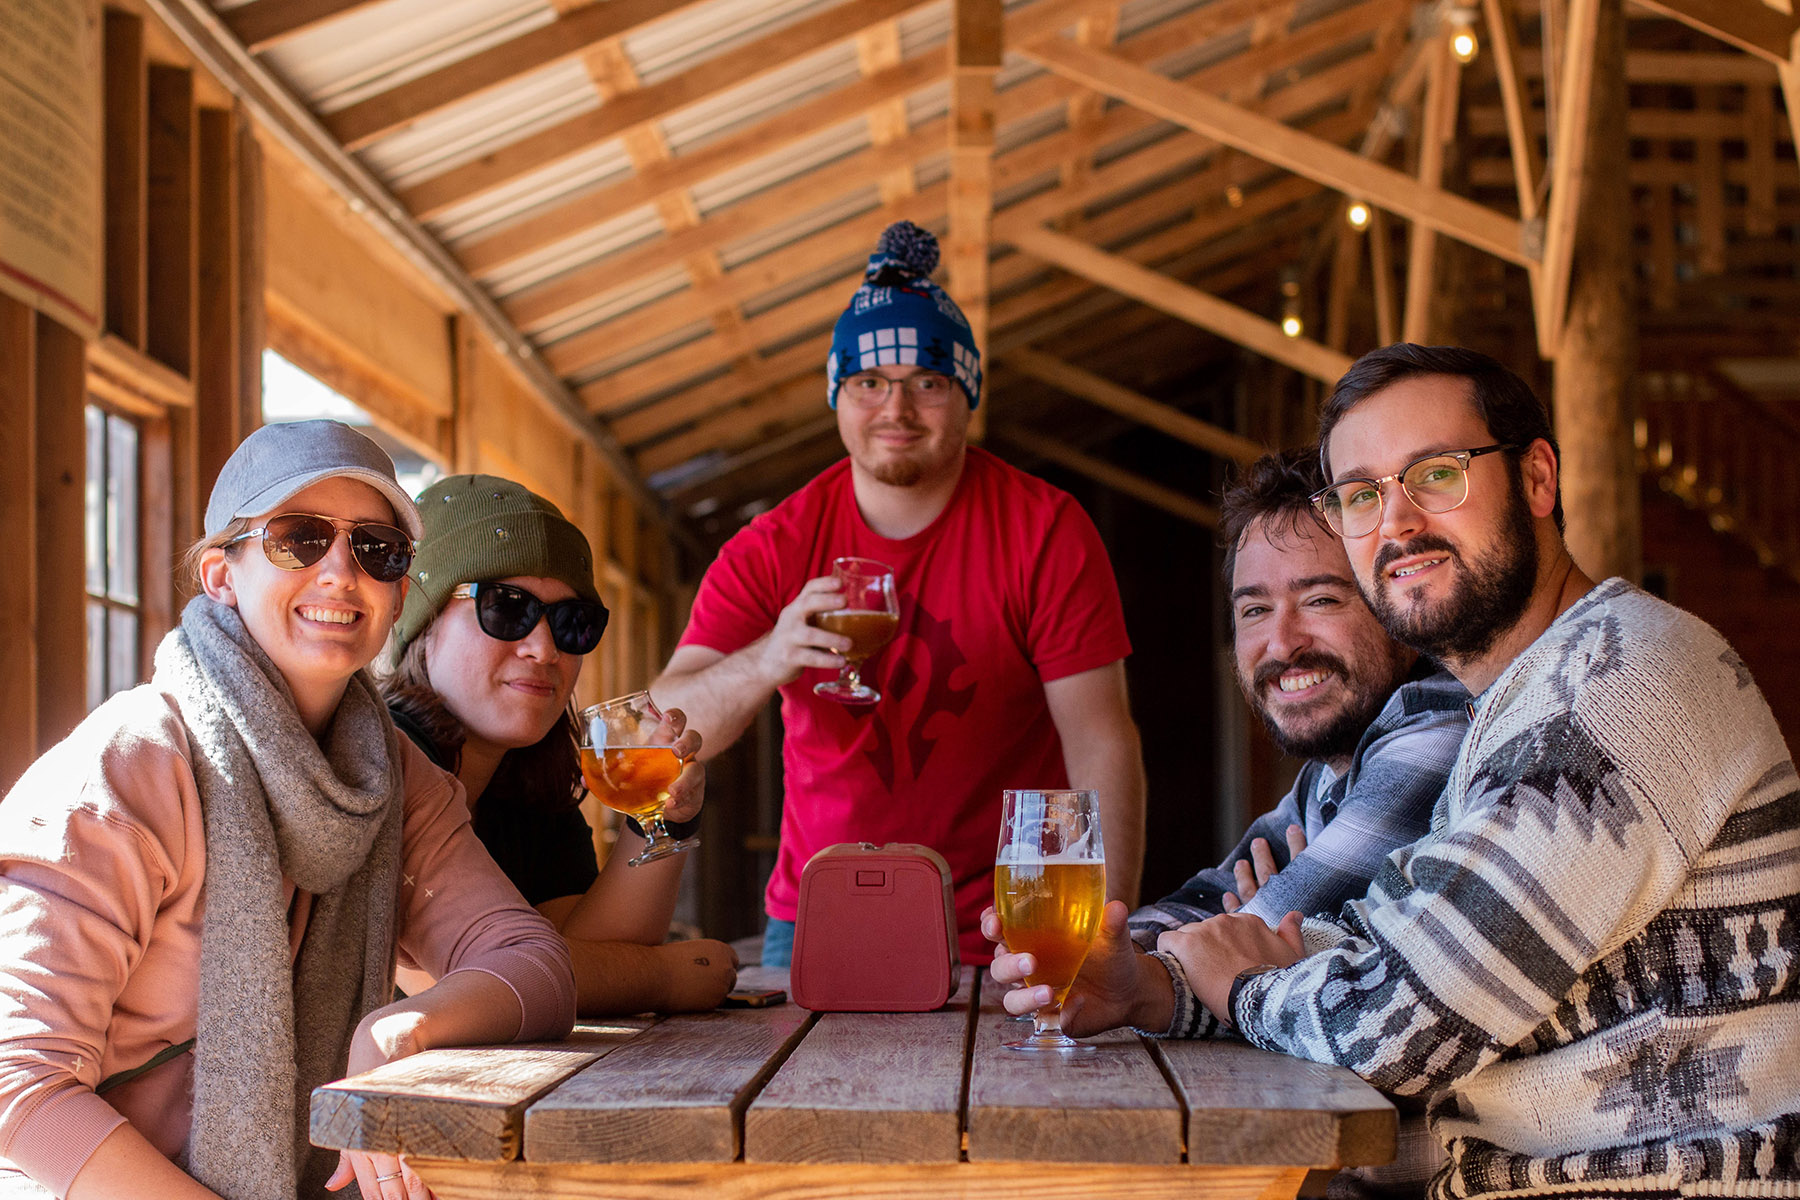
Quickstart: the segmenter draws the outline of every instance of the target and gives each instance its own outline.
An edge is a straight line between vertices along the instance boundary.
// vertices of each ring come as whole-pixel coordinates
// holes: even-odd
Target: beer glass
[[[666,828],[664,812],[668,791],[684,766],[673,747],[675,736],[667,717],[658,709],[648,692],[640,691],[585,708],[578,719],[581,771],[587,786],[604,806],[637,819],[647,841],[643,850],[626,864],[633,867],[666,858],[699,845],[699,838],[676,839]]]
[[[1105,901],[1105,863],[1096,790],[1005,790],[995,874],[995,904],[1008,950],[1035,956],[1036,970],[1025,979],[1028,986],[1047,984],[1053,989],[1052,1003],[1033,1014],[1034,1031],[1023,1040],[1005,1043],[1007,1048],[1027,1052],[1079,1053],[1092,1051],[1093,1047],[1073,1040],[1061,1031],[1062,1005],[1091,945]]]
[[[881,694],[861,681],[860,672],[863,662],[895,637],[898,626],[898,605],[892,568],[878,561],[852,557],[835,558],[832,572],[844,595],[844,607],[814,615],[808,623],[831,632],[849,636],[854,644],[844,654],[844,664],[838,678],[814,686],[814,693],[850,705],[874,704]]]

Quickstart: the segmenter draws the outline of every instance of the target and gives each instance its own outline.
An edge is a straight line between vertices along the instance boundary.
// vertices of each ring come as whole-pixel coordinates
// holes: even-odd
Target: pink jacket
[[[192,1055],[183,1055],[99,1097],[92,1089],[105,1077],[141,1065],[166,1047],[194,1038],[206,866],[204,828],[185,727],[171,699],[150,684],[113,697],[31,767],[0,804],[0,1178],[10,1164],[61,1196],[105,1136],[126,1120],[171,1158],[184,1146],[189,1126]],[[568,948],[547,921],[527,905],[473,835],[462,787],[401,736],[406,791],[401,882],[396,915],[400,959],[439,977],[458,970],[483,970],[512,986],[524,1011],[517,1040],[559,1039],[570,1030],[576,1010]],[[294,910],[291,950],[297,952],[309,898],[302,893]]]

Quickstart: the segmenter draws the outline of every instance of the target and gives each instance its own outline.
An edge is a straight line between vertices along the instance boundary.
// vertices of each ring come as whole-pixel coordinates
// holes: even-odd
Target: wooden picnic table
[[[311,1138],[322,1146],[402,1153],[442,1200],[501,1197],[631,1200],[869,1197],[945,1200],[960,1197],[1274,1198],[1294,1196],[1310,1169],[1387,1163],[1395,1151],[1396,1113],[1385,1099],[1348,1071],[1268,1053],[1238,1042],[1164,1042],[1120,1030],[1094,1038],[1098,1052],[1073,1058],[1030,1056],[1002,1048],[1029,1026],[1010,1022],[978,972],[965,967],[958,992],[941,1011],[899,1014],[810,1013],[793,1005],[585,1024],[560,1043],[428,1051],[313,1092]],[[786,971],[750,967],[740,987],[786,986]]]

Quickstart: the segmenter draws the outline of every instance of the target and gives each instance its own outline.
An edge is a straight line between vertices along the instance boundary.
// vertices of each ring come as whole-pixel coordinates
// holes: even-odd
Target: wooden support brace
[[[996,432],[1002,440],[1087,477],[1104,486],[1128,495],[1187,521],[1209,528],[1218,528],[1219,514],[1216,508],[1093,456],[1072,448],[1060,441],[1013,425],[1008,425]]]
[[[1447,143],[1454,134],[1461,68],[1451,52],[1448,36],[1440,35],[1429,50],[1429,74],[1423,106],[1418,175],[1420,183],[1432,188],[1441,187]],[[1438,235],[1431,227],[1416,221],[1412,222],[1402,339],[1418,344],[1434,341],[1430,327],[1434,309]]]
[[[1675,19],[1781,67],[1793,62],[1792,46],[1796,33],[1800,31],[1800,19],[1778,11],[1760,0],[1634,0],[1639,6]]]
[[[1009,352],[1003,360],[1006,365],[1044,383],[1160,431],[1220,457],[1248,464],[1267,449],[1257,442],[1187,414],[1043,352],[1020,347]]]
[[[1003,13],[1000,0],[953,0],[950,130],[949,232],[947,261],[950,293],[969,321],[978,352],[986,354],[989,280],[988,269],[993,200],[995,105],[994,79],[1002,62]],[[986,410],[978,408],[971,422],[970,437],[978,441],[984,431]]]
[[[1130,104],[1352,196],[1363,198],[1518,265],[1529,266],[1538,261],[1525,245],[1520,223],[1463,197],[1421,184],[1418,180],[1277,121],[1235,106],[1130,62],[1115,53],[1080,46],[1062,37],[1052,37],[1021,47],[1019,53],[1075,81],[1113,95]]]
[[[1516,32],[1509,0],[1482,0],[1505,117],[1522,221],[1536,220],[1539,210],[1539,183],[1542,177],[1542,163],[1537,141],[1526,124],[1527,102],[1520,66]]]
[[[1351,364],[1351,358],[1308,338],[1288,338],[1275,323],[1132,262],[1065,235],[1041,228],[1009,230],[1008,239],[1021,250],[1153,306],[1328,384],[1335,382]]]

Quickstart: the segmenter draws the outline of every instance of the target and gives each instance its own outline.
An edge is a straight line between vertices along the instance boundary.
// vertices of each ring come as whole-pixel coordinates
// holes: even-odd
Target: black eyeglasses
[[[269,518],[262,527],[246,531],[222,544],[227,547],[252,538],[261,538],[263,551],[269,562],[282,570],[295,571],[311,567],[326,557],[340,532],[347,534],[352,555],[359,568],[373,579],[389,584],[405,577],[415,554],[415,543],[403,530],[384,523],[354,522],[316,514],[289,513]]]
[[[541,618],[547,618],[555,647],[562,653],[584,655],[598,646],[611,614],[604,605],[595,601],[572,599],[546,603],[524,589],[503,582],[461,583],[451,593],[451,599],[474,599],[479,627],[490,637],[509,642],[522,640],[534,630]]]
[[[1312,504],[1331,529],[1344,538],[1360,538],[1379,527],[1385,504],[1382,484],[1396,480],[1413,505],[1423,512],[1438,514],[1453,510],[1466,501],[1468,494],[1467,472],[1473,459],[1494,452],[1518,449],[1505,443],[1459,451],[1438,453],[1418,458],[1395,473],[1378,478],[1359,477],[1340,480],[1311,495]]]

